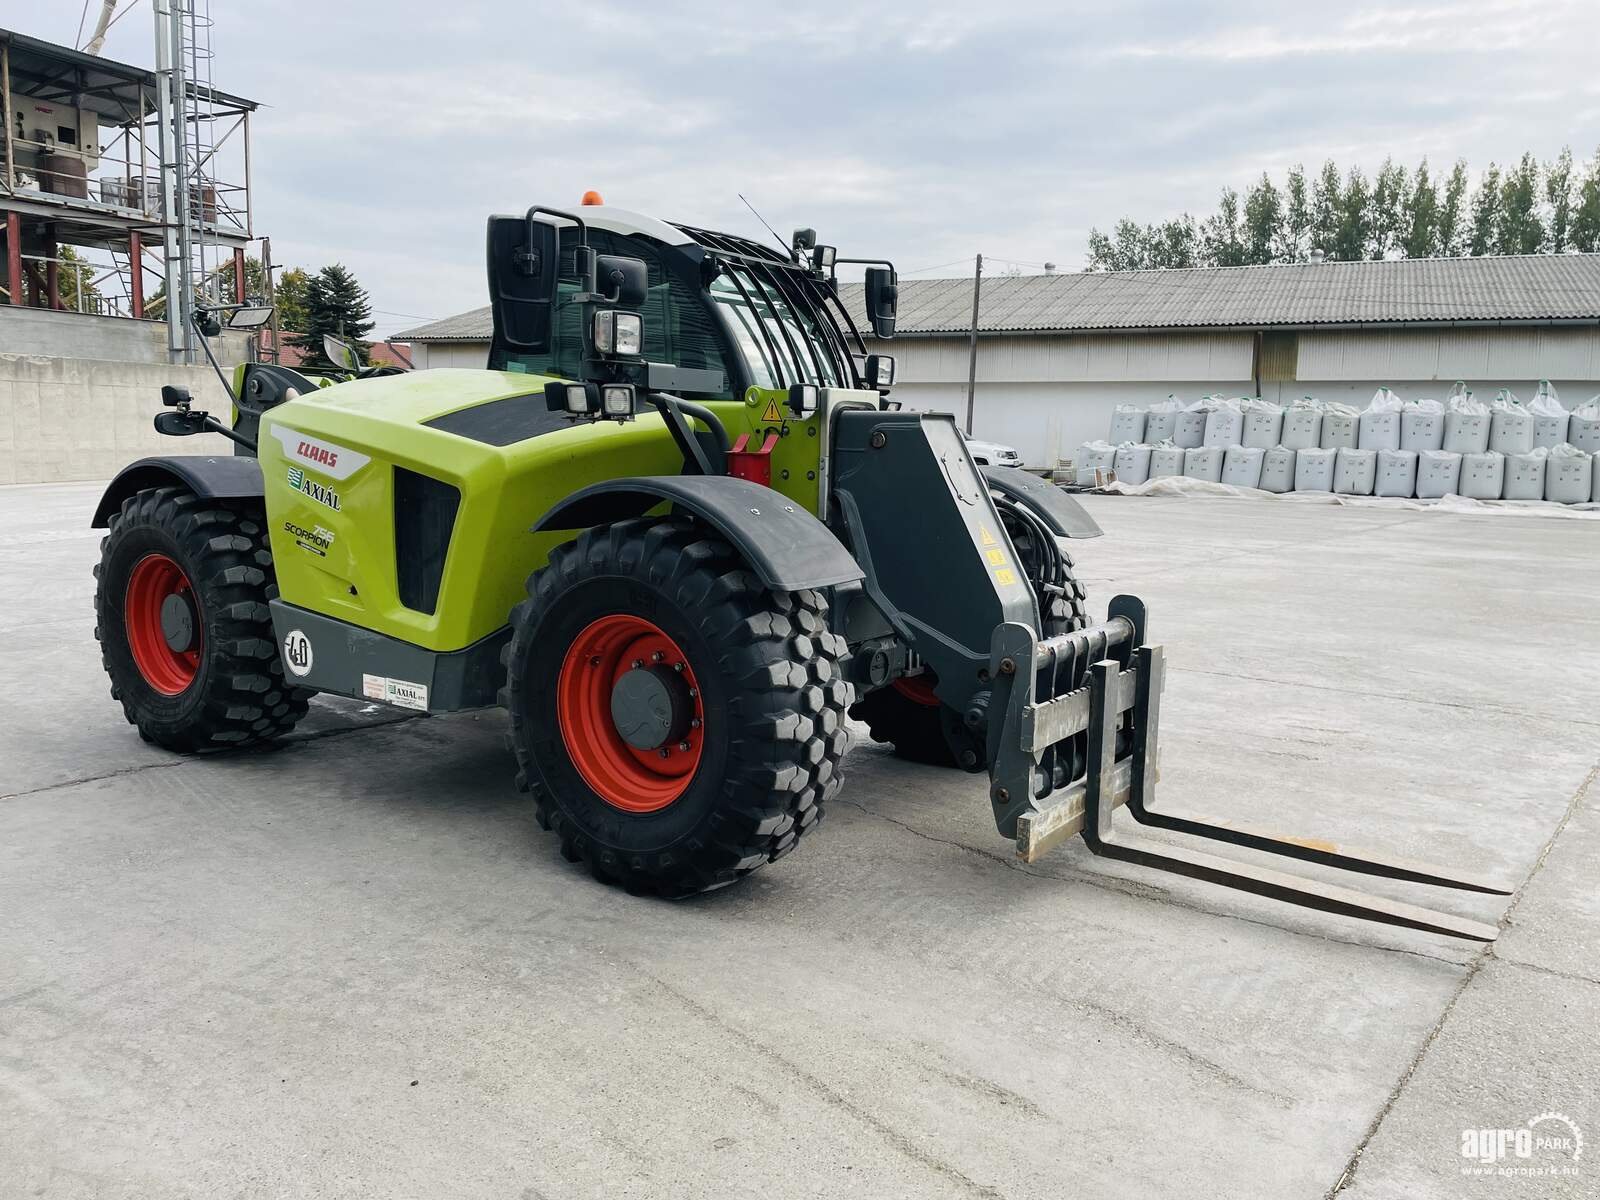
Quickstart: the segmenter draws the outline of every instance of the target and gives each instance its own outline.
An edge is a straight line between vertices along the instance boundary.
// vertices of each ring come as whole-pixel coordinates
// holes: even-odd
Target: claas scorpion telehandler
[[[114,694],[143,738],[181,753],[246,746],[285,734],[319,691],[433,713],[503,705],[518,779],[567,858],[632,891],[679,897],[726,885],[793,850],[840,788],[851,716],[907,757],[983,775],[997,828],[1028,862],[1080,832],[1092,851],[1325,911],[1476,940],[1493,939],[1493,926],[1131,835],[1112,825],[1118,807],[1144,825],[1386,878],[1495,893],[1502,890],[1439,869],[1167,812],[1156,805],[1158,719],[1165,663],[1137,598],[1115,596],[1103,621],[1090,619],[1068,545],[1101,532],[1076,500],[1021,469],[975,466],[950,415],[904,411],[892,399],[895,359],[869,348],[839,290],[838,266],[863,266],[865,322],[879,347],[895,333],[897,286],[892,264],[842,258],[803,229],[788,248],[596,205],[490,218],[486,247],[494,333],[487,368],[324,374],[250,362],[225,381],[235,406],[228,422],[196,410],[184,390],[167,387],[156,427],[168,435],[220,432],[236,443],[234,455],[144,458],[110,484],[93,519],[108,528],[97,569],[97,633]],[[249,324],[249,313],[201,310],[199,325]]]

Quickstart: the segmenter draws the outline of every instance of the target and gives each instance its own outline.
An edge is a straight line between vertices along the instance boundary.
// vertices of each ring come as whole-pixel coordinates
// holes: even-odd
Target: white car
[[[1019,452],[1013,447],[974,438],[963,433],[962,436],[976,465],[995,465],[1022,468],[1023,460]]]

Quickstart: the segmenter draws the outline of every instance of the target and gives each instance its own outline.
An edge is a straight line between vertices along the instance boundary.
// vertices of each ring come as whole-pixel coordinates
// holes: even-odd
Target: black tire
[[[928,765],[982,770],[981,757],[957,714],[942,705],[927,705],[888,685],[865,694],[850,710],[850,717],[867,725],[873,741],[890,744],[900,758]],[[1088,626],[1085,590],[1073,572],[1073,559],[1059,543],[1058,551],[1065,567],[1065,583],[1060,591],[1045,591],[1031,572],[1028,576],[1038,598],[1046,638]],[[1037,535],[1033,527],[1017,518],[1006,503],[999,504],[1000,516],[1022,564],[1037,563],[1042,560],[1030,540]]]
[[[817,591],[782,592],[765,589],[726,542],[684,518],[642,518],[587,531],[556,551],[528,581],[528,598],[511,613],[512,639],[504,654],[508,682],[500,697],[510,716],[509,743],[518,763],[517,786],[533,795],[540,825],[557,834],[566,859],[586,864],[597,879],[637,892],[677,898],[719,888],[788,853],[822,817],[825,803],[838,791],[848,740],[844,719],[852,694],[839,666],[847,644],[826,629],[827,600]],[[645,618],[679,646],[698,685],[705,718],[700,758],[683,793],[655,812],[626,812],[591,788],[572,758],[560,720],[559,681],[567,652],[595,621],[618,615]]]
[[[306,714],[311,691],[286,685],[267,601],[276,588],[264,517],[257,505],[203,500],[175,486],[142,491],[127,499],[112,517],[96,568],[96,636],[113,695],[143,739],[181,753],[247,746],[286,734]],[[198,616],[197,663],[186,686],[171,695],[157,689],[135,661],[128,628],[128,588],[135,569],[147,558],[166,559],[182,572]]]

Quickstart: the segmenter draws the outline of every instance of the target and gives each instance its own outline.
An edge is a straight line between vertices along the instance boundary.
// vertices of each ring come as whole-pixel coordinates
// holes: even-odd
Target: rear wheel
[[[843,718],[852,694],[839,669],[845,641],[826,629],[826,599],[817,591],[781,592],[763,588],[727,543],[684,519],[639,519],[592,530],[552,552],[549,563],[528,580],[529,599],[513,610],[503,704],[509,712],[520,787],[532,793],[541,825],[557,833],[566,858],[586,863],[597,878],[636,891],[677,897],[721,887],[788,852],[817,822],[841,783],[840,766],[848,743]]]
[[[145,490],[128,499],[112,518],[96,569],[96,634],[114,697],[145,739],[181,753],[245,745],[282,735],[306,714],[310,691],[286,686],[267,602],[274,580],[264,520],[255,508],[206,502],[179,488]]]
[[[899,758],[936,766],[960,766],[969,770],[983,770],[981,749],[954,710],[940,703],[933,689],[937,681],[930,670],[903,678],[867,694],[850,709],[850,717],[866,724],[874,741],[891,744]],[[1073,560],[1064,547],[1037,520],[1031,519],[1006,497],[995,495],[997,509],[1039,603],[1044,637],[1057,636],[1089,625],[1084,590],[1073,574]]]

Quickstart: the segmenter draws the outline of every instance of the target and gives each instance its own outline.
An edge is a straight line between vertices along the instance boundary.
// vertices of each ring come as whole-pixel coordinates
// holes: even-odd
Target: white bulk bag
[[[1593,472],[1592,498],[1594,502],[1600,503],[1600,454],[1592,456]]]
[[[1319,447],[1322,427],[1322,405],[1312,397],[1307,397],[1293,403],[1285,412],[1280,444],[1291,450]]]
[[[1245,401],[1244,410],[1244,431],[1242,441],[1243,447],[1267,449],[1278,445],[1282,437],[1284,418],[1284,408],[1274,403],[1258,399]]]
[[[1334,466],[1337,450],[1312,447],[1296,451],[1295,478],[1295,492],[1331,492],[1333,484]]]
[[[1416,451],[1403,449],[1376,451],[1376,477],[1373,491],[1376,496],[1410,498],[1415,494],[1418,455]]]
[[[1225,452],[1221,482],[1229,485],[1255,489],[1260,487],[1265,448],[1236,445],[1227,448]]]
[[[1075,459],[1078,485],[1085,487],[1096,487],[1107,481],[1114,468],[1116,449],[1112,444],[1102,441],[1091,441],[1079,447]]]
[[[1133,405],[1120,404],[1114,407],[1108,441],[1115,445],[1127,443],[1140,443],[1145,439],[1146,416],[1145,410]]]
[[[1202,445],[1223,448],[1240,443],[1243,435],[1244,417],[1242,401],[1234,399],[1216,401],[1207,415]]]
[[[1372,495],[1376,474],[1376,450],[1341,447],[1336,452],[1336,462],[1334,476],[1334,491],[1342,494],[1359,495]]]
[[[1174,396],[1170,395],[1167,399],[1151,405],[1146,415],[1144,442],[1154,445],[1171,440],[1174,436],[1179,413],[1183,406]]]
[[[1534,417],[1510,391],[1503,388],[1491,404],[1491,426],[1489,450],[1503,454],[1524,453],[1532,449],[1534,444]]]
[[[1536,446],[1531,452],[1507,456],[1503,498],[1509,500],[1543,500],[1545,491],[1546,462],[1549,452],[1547,447]]]
[[[1560,402],[1555,389],[1547,380],[1542,380],[1528,408],[1534,419],[1534,448],[1547,448],[1569,441],[1569,414]]]
[[[1446,450],[1427,450],[1418,452],[1418,465],[1416,487],[1416,497],[1424,499],[1437,499],[1457,492],[1461,467],[1461,454]]]
[[[1400,449],[1415,451],[1442,449],[1444,435],[1444,405],[1434,399],[1419,399],[1407,403],[1400,416]]]
[[[1578,449],[1591,453],[1600,452],[1600,396],[1596,396],[1572,411],[1569,418],[1568,443]]]
[[[1197,447],[1203,444],[1207,416],[1210,411],[1209,400],[1201,400],[1179,411],[1177,417],[1172,438],[1176,446],[1180,448]]]
[[[1374,394],[1367,409],[1360,414],[1359,423],[1358,444],[1361,449],[1383,450],[1399,449],[1400,443],[1400,418],[1404,406],[1400,398],[1384,385]]]
[[[1358,435],[1359,413],[1354,407],[1342,403],[1332,402],[1324,406],[1320,443],[1320,448],[1334,450],[1344,447],[1353,448],[1358,447]]]
[[[1490,414],[1488,406],[1474,399],[1459,380],[1446,402],[1444,449],[1456,453],[1480,453],[1487,450],[1490,433]]]
[[[1497,451],[1490,450],[1482,453],[1466,454],[1462,456],[1459,492],[1464,497],[1482,500],[1499,500],[1503,494],[1505,471],[1505,456]]]
[[[1183,475],[1185,449],[1169,444],[1152,447],[1149,471],[1149,479]]]
[[[1118,446],[1114,460],[1114,469],[1118,481],[1130,484],[1143,484],[1149,479],[1152,446],[1128,442]]]
[[[1549,450],[1546,471],[1546,499],[1563,503],[1583,503],[1589,501],[1593,493],[1593,456],[1571,444],[1567,443]]]
[[[1264,450],[1259,487],[1266,491],[1280,494],[1294,490],[1296,451],[1282,446]]]
[[[1220,446],[1202,446],[1184,449],[1184,476],[1214,482],[1220,482],[1224,452]]]

